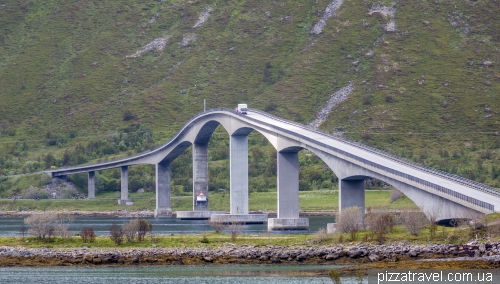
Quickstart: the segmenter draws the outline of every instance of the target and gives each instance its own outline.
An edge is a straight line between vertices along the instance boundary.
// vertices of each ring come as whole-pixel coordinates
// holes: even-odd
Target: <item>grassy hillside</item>
[[[311,29],[324,15],[330,0],[284,1],[130,1],[14,1],[0,0],[0,175],[38,171],[53,166],[72,165],[137,152],[161,143],[173,135],[187,119],[203,109],[203,99],[207,99],[207,107],[233,107],[239,102],[302,123],[309,123],[333,92],[352,82],[354,89],[346,101],[334,107],[321,129],[330,132],[344,132],[344,136],[427,165],[500,187],[500,138],[498,134],[500,123],[500,34],[499,1],[444,0],[440,1],[389,1],[345,0],[319,34],[311,34]],[[256,134],[251,139],[250,160],[255,162],[252,189],[266,189],[275,187],[273,168],[275,151]],[[211,143],[211,189],[227,189],[227,133],[218,128],[218,139]],[[308,156],[302,156],[303,189],[333,187],[336,181],[332,174],[326,175],[320,161],[307,162]],[[190,154],[186,153],[173,166],[174,184],[181,192],[190,188]],[[151,189],[154,172],[151,167],[137,168],[137,186]],[[113,190],[118,185],[116,171],[101,172],[101,186]],[[2,178],[0,192],[24,187]],[[377,5],[396,9],[394,15],[383,15]],[[80,186],[85,186],[84,177],[74,177]],[[140,52],[152,43],[152,51]],[[395,29],[386,28],[389,23],[394,23]]]

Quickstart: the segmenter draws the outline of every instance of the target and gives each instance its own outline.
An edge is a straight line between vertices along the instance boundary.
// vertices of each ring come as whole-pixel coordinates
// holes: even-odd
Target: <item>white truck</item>
[[[247,104],[238,104],[237,110],[236,111],[243,114],[247,114],[247,110],[248,110]]]

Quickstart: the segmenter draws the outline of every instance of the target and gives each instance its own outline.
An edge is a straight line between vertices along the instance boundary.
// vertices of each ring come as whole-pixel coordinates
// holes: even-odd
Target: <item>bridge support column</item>
[[[156,165],[156,207],[154,215],[157,217],[169,216],[172,214],[171,205],[171,201],[170,196],[171,198],[170,175],[170,163],[162,164],[161,163]]]
[[[277,196],[278,200],[277,209],[277,218],[268,218],[268,230],[307,230],[309,227],[309,220],[306,218],[299,218],[299,173],[298,152],[278,152],[277,163],[277,183],[278,189]]]
[[[217,223],[233,223],[256,224],[260,224],[267,222],[268,214],[249,214],[248,205],[248,135],[235,135],[230,137],[230,214],[212,214],[210,220]]]
[[[248,136],[230,136],[230,214],[248,214]]]
[[[208,211],[208,148],[208,144],[193,144],[193,211]]]
[[[128,166],[122,166],[121,169],[121,197],[118,201],[118,204],[121,205],[126,205],[127,202],[131,202],[130,201],[128,198]]]
[[[361,208],[363,217],[365,212],[365,196],[364,179],[349,180],[343,179],[340,181],[339,192],[339,209],[340,213],[343,209],[356,206]]]
[[[95,199],[95,171],[91,171],[89,172],[88,173],[88,199]]]
[[[208,144],[202,144],[194,143],[193,146],[193,211],[177,211],[177,218],[187,220],[203,220],[210,219],[212,214],[224,214],[224,211],[209,211],[208,201]]]

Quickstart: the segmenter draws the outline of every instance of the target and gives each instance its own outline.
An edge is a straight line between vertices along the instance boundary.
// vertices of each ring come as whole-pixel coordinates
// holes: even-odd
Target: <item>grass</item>
[[[435,237],[431,239],[427,228],[423,229],[418,236],[410,235],[402,225],[397,225],[391,232],[385,235],[383,241],[378,240],[368,231],[359,231],[357,239],[351,240],[348,234],[342,234],[338,233],[325,235],[321,233],[309,235],[297,234],[281,234],[277,235],[265,234],[254,235],[238,234],[236,240],[232,239],[231,234],[210,232],[201,234],[182,234],[160,235],[147,236],[143,242],[125,242],[118,246],[113,243],[109,237],[97,236],[95,242],[84,244],[79,236],[75,236],[67,238],[55,237],[50,240],[38,240],[34,237],[0,237],[0,244],[8,246],[21,246],[37,248],[42,247],[67,249],[68,248],[85,246],[99,248],[147,248],[154,244],[158,247],[179,247],[183,246],[193,248],[199,247],[216,248],[225,243],[232,243],[236,245],[256,245],[260,246],[269,245],[294,246],[351,245],[355,243],[368,244],[387,244],[405,242],[415,245],[440,243],[445,244],[462,244],[475,238],[481,242],[492,242],[500,240],[497,234],[486,238],[485,231],[477,231],[471,232],[467,227],[460,227],[456,228],[439,226]]]
[[[306,235],[294,234],[273,236],[275,235],[238,235],[236,241],[233,241],[230,234],[217,233],[213,232],[209,233],[195,235],[193,234],[181,234],[156,236],[152,243],[150,236],[142,242],[125,242],[119,246],[115,245],[109,237],[97,237],[94,243],[83,244],[80,237],[76,236],[66,239],[58,237],[54,238],[50,241],[46,240],[38,240],[33,237],[26,237],[22,239],[18,237],[0,237],[0,243],[3,245],[14,246],[19,245],[36,248],[41,247],[46,247],[61,248],[86,246],[100,248],[109,248],[113,247],[122,248],[147,248],[154,244],[158,247],[179,247],[183,246],[190,247],[207,247],[216,248],[225,243],[232,243],[236,245],[241,245],[245,244],[252,245],[281,245],[283,246],[304,244],[305,240],[310,239]],[[203,235],[207,238],[208,242],[205,241]]]
[[[41,200],[37,201],[33,200],[0,200],[0,210],[5,211],[57,210],[80,211],[113,211],[126,209],[135,211],[142,210],[147,210],[154,211],[156,205],[153,193],[147,193],[141,194],[133,193],[129,194],[129,198],[135,203],[131,206],[121,206],[117,205],[117,198],[115,193],[106,193],[97,195],[97,200]],[[300,210],[309,211],[334,211],[338,210],[338,191],[328,190],[299,192],[299,202]],[[388,190],[367,190],[365,198],[366,200],[366,207],[384,208],[394,210],[410,208],[417,208],[415,204],[406,197],[401,198],[392,204]],[[249,194],[249,208],[251,211],[266,210],[276,210],[277,206],[277,197],[275,192],[257,192]],[[229,194],[211,192],[209,196],[210,200],[210,209],[229,211]],[[192,198],[189,196],[175,196],[171,199],[173,211],[187,211],[192,210]]]

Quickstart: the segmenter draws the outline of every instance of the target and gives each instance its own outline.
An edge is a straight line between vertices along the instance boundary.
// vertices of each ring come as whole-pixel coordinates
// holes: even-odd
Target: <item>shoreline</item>
[[[125,210],[107,211],[57,211],[59,212],[67,214],[73,217],[137,217],[154,217],[154,212],[149,210],[135,211],[131,211],[124,209]],[[27,217],[33,214],[45,211],[0,211],[0,218],[23,217]],[[337,211],[301,211],[299,216],[335,216],[337,213]],[[278,215],[276,211],[252,211],[248,214],[267,214],[271,217]],[[172,214],[172,217],[176,217],[176,213],[175,210]],[[229,210],[225,213],[229,214]]]
[[[225,243],[218,247],[171,247],[129,248],[122,249],[111,247],[106,248],[72,247],[55,249],[47,248],[29,248],[18,246],[0,246],[0,267],[42,267],[65,266],[135,266],[139,265],[148,266],[193,265],[215,266],[226,265],[347,265],[339,269],[343,276],[349,276],[355,275],[361,270],[364,274],[369,269],[396,269],[401,268],[410,269],[441,269],[466,268],[472,265],[479,268],[490,269],[500,267],[500,242],[493,243],[468,245],[433,244],[425,245],[409,245],[405,243],[382,245],[321,246],[240,245]]]

